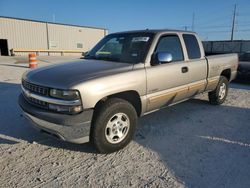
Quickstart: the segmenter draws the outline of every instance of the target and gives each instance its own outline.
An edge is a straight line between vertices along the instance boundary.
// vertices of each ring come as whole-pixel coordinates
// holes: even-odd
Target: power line
[[[237,16],[242,17],[249,17],[250,15],[249,13],[241,13]]]
[[[232,31],[221,30],[223,31],[204,31],[204,33],[230,33]]]
[[[238,30],[235,32],[250,32],[250,29],[240,29],[242,30]]]
[[[225,30],[219,30],[221,31],[215,30],[217,31],[204,31],[201,33],[231,33],[231,31]],[[235,30],[235,33],[246,32],[250,32],[250,29],[243,29],[239,30]]]
[[[239,22],[235,25],[245,26],[243,25],[250,25],[250,21],[244,21],[243,22]]]
[[[214,17],[207,20],[203,20],[201,23],[201,21],[197,22],[196,20],[196,24],[198,24],[200,26],[204,26],[211,25],[211,23],[214,24],[222,24],[226,23],[227,24],[231,23],[231,21],[230,16],[225,16],[221,17],[221,16],[219,17]],[[227,22],[224,21],[227,20]]]
[[[198,30],[203,29],[208,29],[221,28],[231,28],[231,26],[227,25],[224,26],[220,25],[221,26],[217,25],[211,25],[211,26],[197,27],[196,28],[200,29]]]
[[[240,17],[241,14],[245,16],[249,14],[240,12],[240,14],[239,13],[239,9],[237,5],[234,5],[233,10],[233,14],[229,15],[226,16],[225,14],[220,16],[217,14],[211,14],[212,16],[205,19],[203,19],[205,18],[200,16],[196,17],[196,11],[192,16],[192,22],[190,26],[184,25],[183,24],[182,29],[189,30],[194,30],[199,33],[208,38],[209,35],[214,36],[212,35],[223,36],[224,39],[228,34],[231,40],[233,40],[237,37],[236,35],[238,34],[243,36],[247,38],[249,36],[250,32],[250,21]]]
[[[197,10],[194,12],[200,14],[198,15],[202,14],[203,17],[196,17],[195,21],[197,22],[204,21],[204,17],[210,18],[212,14],[213,15],[218,15],[218,12],[221,12],[221,7],[216,6],[212,6],[214,7],[210,7],[209,9],[203,9],[199,10],[201,11]],[[231,11],[231,7],[223,7],[223,10],[226,12]]]

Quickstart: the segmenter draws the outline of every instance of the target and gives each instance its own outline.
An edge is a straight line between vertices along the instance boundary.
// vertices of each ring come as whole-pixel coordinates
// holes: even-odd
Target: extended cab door
[[[188,72],[189,68],[188,69],[188,64],[185,60],[182,45],[179,36],[176,34],[167,34],[169,35],[164,35],[160,37],[155,48],[154,53],[155,55],[158,52],[166,52],[171,54],[173,58],[172,62],[164,64],[160,64],[153,66],[153,65],[146,67],[147,81],[147,110],[148,112],[162,107],[179,101],[184,99],[187,97],[188,91],[189,76]],[[153,56],[151,61],[153,61]]]
[[[192,97],[195,95],[204,91],[207,84],[207,61],[205,58],[204,52],[202,44],[197,38],[196,34],[191,34],[187,33],[189,34],[184,34],[182,35],[185,46],[187,53],[187,59],[189,70],[189,76],[188,83],[189,81],[188,90],[189,88],[187,97]]]

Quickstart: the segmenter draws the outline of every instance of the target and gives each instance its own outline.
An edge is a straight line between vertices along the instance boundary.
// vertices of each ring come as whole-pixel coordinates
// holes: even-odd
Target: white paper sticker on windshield
[[[148,42],[149,38],[150,37],[133,37],[132,40],[132,42]]]

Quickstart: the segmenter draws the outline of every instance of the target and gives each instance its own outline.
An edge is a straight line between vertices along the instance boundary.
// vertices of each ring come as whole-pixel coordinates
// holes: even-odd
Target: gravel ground
[[[22,73],[27,70],[26,58],[0,57],[0,177],[1,187],[105,187],[242,187],[250,188],[250,89],[250,85],[231,84],[227,101],[221,106],[209,106],[206,95],[201,95],[194,99],[143,117],[139,121],[139,125],[134,139],[124,150],[108,155],[97,154],[90,144],[76,145],[56,140],[33,129],[27,121],[22,117],[20,109],[17,104],[17,98],[20,91],[20,78]],[[58,63],[70,60],[77,60],[77,58],[63,57],[40,57],[39,66],[47,65],[52,61]]]

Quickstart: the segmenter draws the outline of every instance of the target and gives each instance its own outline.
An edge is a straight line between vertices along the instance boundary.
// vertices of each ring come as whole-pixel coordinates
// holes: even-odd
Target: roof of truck
[[[166,29],[146,29],[144,30],[133,30],[129,31],[117,32],[118,33],[156,33],[154,34],[159,33],[169,32],[180,33],[185,33],[196,34],[195,32],[182,30]]]

